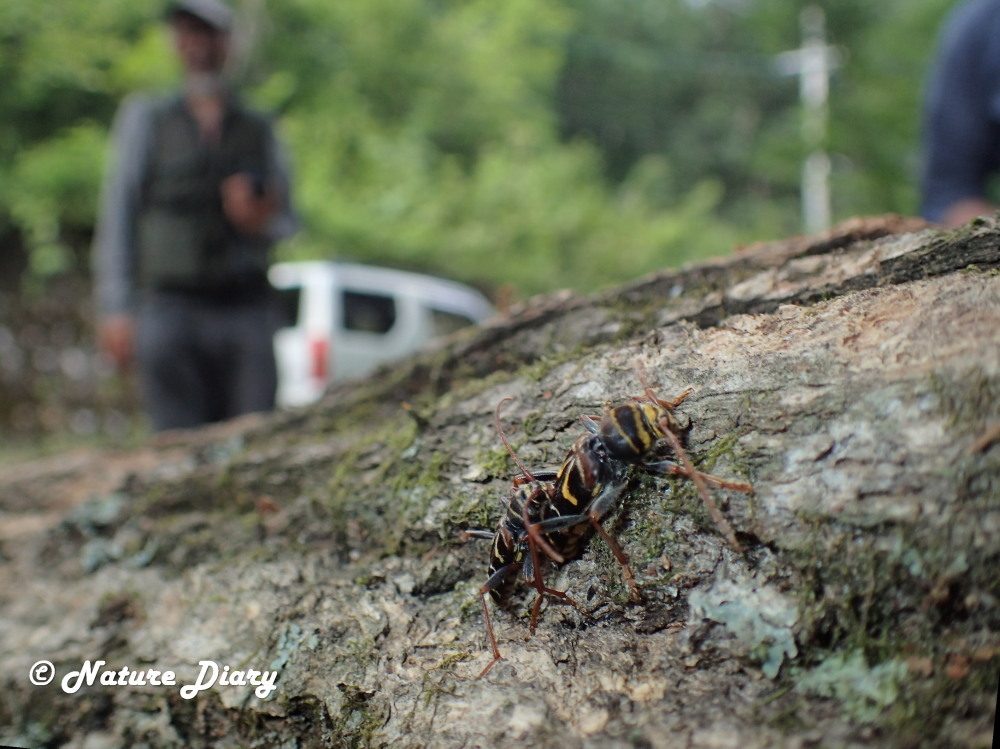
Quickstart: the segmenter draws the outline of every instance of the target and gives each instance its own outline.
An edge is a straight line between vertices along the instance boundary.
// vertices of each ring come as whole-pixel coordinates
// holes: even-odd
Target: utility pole
[[[825,150],[828,114],[829,82],[830,74],[841,63],[841,56],[837,49],[826,44],[825,35],[825,14],[821,7],[810,4],[800,14],[802,47],[777,55],[775,65],[780,75],[798,75],[802,113],[802,136],[807,152],[802,171],[801,192],[803,227],[807,234],[818,233],[828,228],[831,221],[831,205],[829,184],[830,160]]]

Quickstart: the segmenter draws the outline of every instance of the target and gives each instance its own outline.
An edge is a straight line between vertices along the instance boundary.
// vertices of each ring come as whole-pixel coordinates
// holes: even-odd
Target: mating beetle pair
[[[489,577],[480,590],[493,659],[480,674],[481,679],[501,658],[488,610],[487,594],[499,603],[515,585],[517,571],[537,592],[529,628],[534,633],[543,596],[579,607],[565,592],[546,587],[541,569],[545,557],[559,564],[579,556],[585,542],[595,530],[601,535],[622,567],[624,579],[634,602],[641,598],[625,553],[603,527],[602,520],[613,510],[627,483],[629,466],[635,465],[653,473],[684,475],[693,481],[723,535],[735,550],[743,551],[730,525],[711,499],[706,485],[749,493],[753,489],[748,483],[729,481],[695,470],[677,435],[681,428],[672,412],[691,392],[689,388],[672,401],[659,399],[646,382],[645,372],[636,364],[646,394],[615,407],[606,406],[601,419],[584,416],[582,422],[587,431],[575,441],[558,471],[528,472],[507,442],[498,417],[503,401],[496,407],[496,426],[502,440],[521,471],[504,501],[505,511],[495,531],[469,530],[466,535],[492,539]],[[678,461],[652,459],[662,442],[666,441]]]

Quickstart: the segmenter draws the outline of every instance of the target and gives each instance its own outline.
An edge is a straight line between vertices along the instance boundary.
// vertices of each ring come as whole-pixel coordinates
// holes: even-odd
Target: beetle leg
[[[680,459],[684,469],[684,474],[691,478],[718,527],[734,550],[742,553],[743,549],[736,537],[731,525],[718,509],[714,502],[711,498],[705,484],[704,475],[695,469],[675,434],[669,430],[665,430],[665,435],[675,453]]]
[[[587,415],[580,416],[581,424],[592,434],[598,434],[599,432],[600,419]]]
[[[503,659],[498,646],[488,609],[487,598],[490,593],[498,588],[510,574],[514,572],[523,564],[519,560],[502,567],[492,574],[479,590],[481,597],[485,623],[493,656],[492,660],[484,669],[477,678],[482,678],[491,670],[496,663]]]
[[[647,389],[647,396],[654,402],[670,410],[674,409],[682,403],[693,392],[693,388],[688,387],[678,396],[672,400],[661,399],[655,396],[651,389]]]
[[[466,539],[472,538],[493,539],[496,532],[492,531],[475,529],[469,529],[459,532],[461,536]]]
[[[607,485],[592,502],[587,513],[551,518],[534,525],[539,531],[547,533],[572,527],[589,522],[597,530],[608,545],[622,568],[626,585],[629,589],[631,598],[636,602],[640,601],[641,597],[626,555],[617,543],[603,527],[601,521],[611,509],[625,485],[625,481]]]
[[[531,635],[535,634],[541,604],[544,597],[548,597],[572,606],[583,614],[588,615],[566,592],[550,588],[545,585],[539,568],[535,566],[533,572],[533,580],[529,580],[529,570],[525,567],[525,576],[526,582],[534,587],[537,593],[532,610],[532,614],[529,626],[529,631]]]
[[[695,471],[705,482],[713,487],[727,489],[744,493],[753,493],[753,487],[749,483],[727,480],[717,476],[699,471]],[[664,460],[648,463],[643,463],[642,466],[645,470],[663,475],[681,475],[690,477],[691,473],[685,468],[671,460]]]
[[[589,519],[594,528],[598,531],[613,553],[622,568],[624,580],[629,590],[631,599],[637,603],[641,601],[641,597],[626,555],[621,549],[617,543],[603,527],[598,519],[591,513]]]
[[[522,519],[536,569],[538,568],[536,550],[536,546],[541,548],[552,560],[558,563],[566,562],[563,556],[551,546],[538,529],[539,523],[531,523],[527,511],[527,502],[522,507]]]
[[[539,524],[530,524],[526,504],[522,509],[522,518],[525,525],[530,554],[528,561],[524,569],[525,580],[534,587],[537,593],[529,626],[529,631],[531,635],[535,634],[539,614],[543,596],[547,596],[571,605],[578,610],[582,611],[577,603],[564,592],[545,586],[541,571],[541,566],[537,546],[541,546],[549,556],[559,562],[563,561],[563,557],[556,552],[536,529]],[[542,543],[536,545],[536,537]]]
[[[624,580],[634,603],[642,600],[626,555],[617,543],[603,527],[601,521],[609,511],[624,487],[625,482],[608,485],[591,505],[587,517],[589,521],[602,537],[610,548],[622,568]]]

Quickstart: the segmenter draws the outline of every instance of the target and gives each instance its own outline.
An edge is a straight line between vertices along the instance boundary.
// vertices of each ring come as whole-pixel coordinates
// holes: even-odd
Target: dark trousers
[[[249,298],[223,301],[200,295],[178,292],[151,292],[144,301],[138,318],[137,347],[141,391],[145,409],[155,431],[193,427],[248,413],[274,409],[277,378],[272,339],[276,326],[275,308],[269,295],[261,294]]]

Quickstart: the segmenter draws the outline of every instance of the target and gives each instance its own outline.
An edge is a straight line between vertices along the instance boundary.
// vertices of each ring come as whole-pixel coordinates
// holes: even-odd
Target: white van
[[[301,406],[319,398],[331,382],[362,376],[382,363],[410,354],[430,339],[482,321],[494,314],[494,308],[480,292],[461,284],[424,275],[357,264],[328,261],[278,263],[269,269],[269,278],[281,301],[283,327],[275,333],[274,344],[278,368],[278,406]]]

